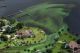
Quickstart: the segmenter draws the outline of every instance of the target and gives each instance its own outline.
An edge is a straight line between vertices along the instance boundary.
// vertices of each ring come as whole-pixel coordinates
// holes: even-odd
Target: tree
[[[0,27],[5,26],[5,24],[1,19],[0,22]]]
[[[33,42],[36,43],[36,41]]]
[[[47,49],[46,52],[47,53],[52,53],[52,50],[51,49]]]
[[[16,27],[18,29],[24,28],[23,27],[23,22],[22,24],[21,22],[17,24]]]
[[[36,53],[37,49],[35,47],[32,52],[35,52]]]
[[[80,39],[78,39],[77,42],[77,44],[80,44]]]
[[[16,28],[14,27],[13,27],[10,26],[6,28],[6,31],[4,31],[4,34],[10,34],[16,32]]]
[[[29,52],[30,52],[30,49],[26,50]]]
[[[68,33],[70,30],[68,27],[67,29]]]
[[[28,50],[24,49],[25,52]]]
[[[20,51],[15,52],[18,53],[20,53]]]
[[[61,32],[59,30],[58,34],[61,35]]]
[[[65,29],[61,29],[62,33],[64,30]]]
[[[62,53],[60,50],[58,53]]]
[[[10,35],[11,31],[11,29],[12,28],[8,27],[7,27],[5,32],[4,30],[4,34],[8,34],[9,33]]]
[[[10,22],[10,24],[13,24],[17,21],[15,19],[11,19]]]
[[[1,37],[0,37],[2,41],[7,41],[8,40],[7,36],[2,35]]]
[[[47,44],[45,47],[46,48],[48,48]]]
[[[7,19],[7,17],[5,16],[1,16],[3,17],[0,17],[2,19]]]
[[[77,36],[79,36],[79,34],[74,34]]]
[[[54,43],[50,44],[53,46],[54,46]]]

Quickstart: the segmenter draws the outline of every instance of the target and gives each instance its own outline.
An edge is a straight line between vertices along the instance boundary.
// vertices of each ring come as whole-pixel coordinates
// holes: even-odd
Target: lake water
[[[47,2],[58,3],[78,3],[76,4],[80,3],[80,1],[77,1],[73,0],[75,1],[67,0],[0,0],[0,16],[5,16],[16,13],[16,11],[17,13],[19,8],[21,10],[31,6],[34,5],[45,2],[49,1]],[[67,24],[68,24],[71,31],[71,32],[78,33],[80,34],[80,7],[77,7],[73,9],[70,14],[66,19]]]
[[[73,11],[71,11],[69,16],[65,18],[65,20],[68,25],[70,29],[70,32],[76,34],[80,34],[80,6],[76,6],[76,7],[71,10]]]
[[[34,5],[41,3],[42,3],[46,0],[0,0],[0,16],[4,15],[8,15],[12,14],[19,11],[17,10],[20,9],[21,10],[31,6]]]
[[[13,14],[14,14],[16,11],[17,13],[19,8],[21,10],[31,6],[34,5],[45,2],[60,3],[76,3],[76,1],[64,0],[0,0],[0,16],[8,15]],[[2,8],[2,6],[3,6],[3,7]]]

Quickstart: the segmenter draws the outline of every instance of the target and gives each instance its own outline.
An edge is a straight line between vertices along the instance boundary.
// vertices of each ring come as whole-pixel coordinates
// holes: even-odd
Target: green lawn
[[[20,30],[31,30],[32,30],[35,35],[35,37],[33,38],[26,38],[23,40],[17,39],[17,42],[22,41],[27,42],[28,40],[28,43],[35,44],[34,42],[39,43],[45,41],[46,40],[46,36],[47,36],[44,31],[38,28],[32,27],[30,27],[28,28],[30,29],[27,29],[28,27],[24,27],[24,28]],[[41,32],[42,31],[44,32]],[[39,42],[39,41],[40,41],[41,42]]]
[[[42,51],[45,51],[46,50],[45,46],[49,44],[54,43],[54,39],[57,34],[53,34],[49,36],[48,36],[46,40],[46,42],[41,43],[29,46],[22,46],[11,48],[3,50],[5,53],[7,52],[10,53],[15,53],[19,50],[21,53],[32,53],[32,52],[34,48],[38,49]],[[27,49],[25,50],[30,49],[30,52],[25,51],[27,52],[25,52],[24,49]]]
[[[55,45],[56,46],[52,49],[53,53],[57,53],[61,51],[62,49],[61,48],[63,44],[57,42],[60,41],[65,41],[69,43],[71,41],[76,40],[76,37],[68,32],[66,30],[64,33],[63,31],[59,38]],[[65,50],[64,50],[65,52],[67,51]]]
[[[66,31],[63,32],[62,33],[59,38],[57,42],[55,43],[56,42],[53,40],[57,37],[55,36],[58,36],[58,33],[55,33],[51,35],[47,36],[46,42],[41,43],[29,46],[21,46],[7,49],[3,50],[4,52],[13,53],[17,53],[15,52],[20,51],[22,53],[32,53],[32,52],[34,48],[38,49],[42,51],[45,51],[47,49],[45,47],[46,45],[54,43],[56,44],[53,45],[56,46],[52,49],[53,53],[57,53],[62,50],[61,48],[62,44],[58,43],[58,41],[62,41],[66,40],[68,42],[72,40],[75,40],[77,38],[75,36],[71,36],[73,35],[71,34]],[[24,49],[27,49],[25,50],[30,49],[30,52],[24,51]],[[64,27],[62,28],[58,31],[62,31],[60,30],[64,28]],[[65,50],[63,51],[67,53],[67,51]],[[66,28],[64,29],[66,30]],[[49,46],[49,48],[50,48],[50,47]],[[51,48],[52,48],[52,47],[51,46]]]
[[[4,42],[0,42],[0,48],[5,48],[6,43]]]

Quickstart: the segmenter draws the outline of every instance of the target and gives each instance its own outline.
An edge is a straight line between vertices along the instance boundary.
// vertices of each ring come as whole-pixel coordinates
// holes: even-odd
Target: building
[[[80,53],[80,44],[76,44],[78,43],[75,41],[71,41],[69,44],[70,49],[74,52],[72,53]]]
[[[78,45],[75,41],[71,41],[69,44],[69,46],[71,49],[78,48]]]
[[[23,30],[21,31],[22,30],[16,32],[17,37],[34,37],[34,32],[33,34],[32,30]]]

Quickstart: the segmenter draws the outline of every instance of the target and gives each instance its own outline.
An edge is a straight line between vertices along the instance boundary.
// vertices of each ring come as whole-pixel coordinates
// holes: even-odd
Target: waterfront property
[[[31,31],[33,30],[21,30],[16,32],[17,37],[34,37],[36,35]]]
[[[69,46],[73,53],[80,53],[80,44],[79,44],[75,41],[70,41]]]

